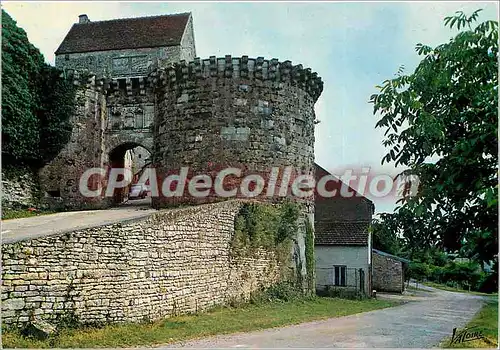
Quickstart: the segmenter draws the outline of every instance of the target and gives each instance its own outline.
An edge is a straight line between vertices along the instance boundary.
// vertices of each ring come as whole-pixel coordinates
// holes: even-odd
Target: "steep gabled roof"
[[[368,230],[370,223],[368,222],[342,222],[319,222],[315,224],[315,245],[343,245],[368,246]]]
[[[337,195],[330,198],[323,198],[317,191],[315,194],[315,203],[316,207],[315,218],[315,245],[338,245],[367,246],[369,237],[368,230],[374,210],[373,202],[360,194],[348,185],[348,191],[353,193],[352,197],[341,197],[341,188],[344,184],[339,177],[333,176],[340,181],[330,181],[325,187],[327,191],[331,191],[336,190]],[[315,173],[317,182],[324,176],[333,175],[315,162]]]
[[[339,180],[336,182],[329,182],[326,189],[329,191],[336,190],[339,195],[342,186],[346,186],[348,192],[353,193],[352,198],[359,198],[363,201],[372,205],[374,205],[372,201],[364,196],[362,196],[355,190],[351,187],[342,182],[340,177],[332,174],[324,168],[318,164],[314,162],[315,168],[315,172],[316,182],[318,182],[322,177],[327,175],[332,176]],[[352,197],[347,197],[350,198]]]
[[[74,24],[55,53],[59,54],[128,49],[168,46],[175,46],[180,44],[182,37],[190,16],[190,13],[146,17],[130,18]]]

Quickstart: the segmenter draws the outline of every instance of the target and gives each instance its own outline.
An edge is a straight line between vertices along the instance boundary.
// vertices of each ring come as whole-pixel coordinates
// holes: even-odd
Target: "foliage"
[[[44,215],[51,214],[55,213],[55,211],[47,210],[38,210],[40,209],[30,210],[35,208],[22,209],[18,209],[2,208],[1,218],[4,220],[23,218]]]
[[[496,273],[490,274],[481,271],[480,266],[474,262],[458,262],[450,261],[444,266],[437,266],[429,264],[417,262],[410,263],[407,273],[407,279],[413,278],[419,281],[429,281],[433,282],[457,289],[471,290],[491,293],[497,290],[496,278]],[[491,278],[495,278],[494,282]]]
[[[244,203],[235,220],[235,233],[232,242],[232,252],[237,255],[242,256],[253,255],[259,248],[263,248],[267,250],[276,251],[280,248],[289,249],[289,243],[296,233],[298,229],[297,222],[299,215],[299,210],[296,204],[287,202],[279,206],[269,204],[251,203]]]
[[[254,305],[247,305],[241,308],[217,308],[201,314],[174,317],[149,323],[136,324],[130,323],[110,325],[100,328],[65,329],[58,335],[42,341],[22,337],[18,331],[2,329],[2,345],[8,348],[110,348],[156,346],[160,344],[172,343],[219,334],[229,334],[239,332],[245,332],[349,315],[394,306],[396,303],[386,300],[374,300],[370,299],[360,301],[329,298],[314,298],[307,300],[296,300],[284,303],[280,302],[271,302]]]
[[[414,279],[418,281],[421,281],[428,277],[430,273],[430,269],[428,265],[424,263],[413,262],[409,264],[406,276],[410,279]]]
[[[18,27],[15,21],[2,9],[2,157],[5,163],[13,164],[24,163],[37,167],[51,160],[69,140],[71,129],[69,118],[74,110],[74,103],[75,89],[71,83],[60,77],[60,73],[57,69],[46,64],[39,50],[30,43],[24,30]]]
[[[277,205],[261,203],[244,203],[235,219],[235,232],[231,244],[231,255],[236,258],[244,258],[253,257],[260,252],[265,251],[274,253],[280,270],[281,279],[290,281],[295,278],[293,285],[295,289],[303,294],[304,290],[302,271],[302,262],[299,258],[295,262],[295,277],[289,267],[291,248],[298,230],[299,210],[299,204],[289,201]],[[312,274],[311,281],[315,280]]]
[[[479,10],[468,17],[462,13],[446,18],[444,23],[452,29],[456,26],[460,32],[448,42],[433,48],[418,43],[415,51],[424,58],[412,74],[406,75],[400,69],[396,78],[385,81],[379,88],[380,92],[371,96],[370,101],[374,106],[374,113],[381,116],[375,127],[385,129],[384,145],[389,150],[381,162],[390,162],[407,168],[402,175],[415,175],[419,177],[420,187],[416,196],[410,196],[407,188],[400,206],[394,214],[383,221],[402,234],[409,249],[436,246],[453,251],[466,249],[468,256],[479,261],[491,261],[498,252],[497,201],[497,179],[498,45],[498,21],[486,21],[473,28],[473,24],[477,19]]]
[[[402,247],[402,240],[397,235],[397,227],[391,227],[389,223],[393,223],[390,221],[384,221],[384,219],[391,215],[386,213],[381,213],[379,219],[373,219],[370,228],[372,235],[373,248],[395,255],[400,255]]]
[[[39,145],[40,157],[41,162],[46,163],[52,160],[69,140],[71,136],[72,127],[70,117],[75,111],[75,103],[76,91],[71,80],[61,78],[59,70],[45,64],[41,72],[38,89],[41,102],[38,112],[38,117],[40,121],[40,141]]]
[[[24,31],[16,26],[16,24],[6,12],[2,9],[2,153],[18,159],[33,159],[37,157],[36,151],[39,140],[39,122],[35,112],[38,104],[37,97],[35,93],[37,83],[35,79],[44,63],[42,55],[34,46],[30,44]]]
[[[298,300],[305,300],[304,295],[297,287],[297,286],[290,282],[285,281],[274,285],[266,289],[258,291],[252,295],[250,302],[253,304],[260,304],[266,302],[288,302]]]
[[[341,288],[334,286],[328,285],[322,290],[318,290],[317,293],[318,296],[327,297],[355,300],[361,300],[367,298],[367,295],[359,290]]]

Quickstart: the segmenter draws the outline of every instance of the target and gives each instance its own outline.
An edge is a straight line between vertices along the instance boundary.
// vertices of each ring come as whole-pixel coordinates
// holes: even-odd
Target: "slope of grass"
[[[250,331],[287,325],[316,320],[342,316],[394,306],[396,302],[381,300],[349,300],[333,298],[313,298],[315,299],[286,302],[274,302],[255,305],[249,305],[238,308],[221,308],[197,315],[175,317],[151,323],[112,325],[101,328],[63,329],[59,335],[42,341],[22,337],[17,331],[2,331],[3,346],[7,348],[19,347],[24,348],[55,348],[128,347],[164,344],[213,335]]]
[[[433,282],[424,282],[423,285],[435,288],[453,292],[468,293],[476,295],[491,296],[498,296],[498,293],[491,293],[493,294],[484,293],[473,291],[469,291],[452,287],[446,285]]]
[[[479,332],[485,337],[481,339],[451,344],[451,338],[447,338],[442,342],[441,347],[450,348],[498,348],[498,298],[491,298],[482,308],[468,324],[466,327],[470,332]]]

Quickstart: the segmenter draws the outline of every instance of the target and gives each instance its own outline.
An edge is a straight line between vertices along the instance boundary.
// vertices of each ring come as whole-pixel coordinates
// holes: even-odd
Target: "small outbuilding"
[[[372,288],[377,291],[403,293],[405,286],[405,276],[408,266],[411,261],[376,249],[372,249]]]

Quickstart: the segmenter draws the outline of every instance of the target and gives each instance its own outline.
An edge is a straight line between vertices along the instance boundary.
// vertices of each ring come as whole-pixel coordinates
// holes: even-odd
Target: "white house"
[[[316,288],[320,290],[328,286],[357,290],[367,294],[371,293],[371,240],[369,228],[374,210],[374,204],[366,198],[358,195],[353,189],[348,189],[356,194],[348,198],[340,196],[336,196],[329,198],[315,197],[315,254],[316,276]],[[316,163],[316,180],[318,181],[321,177],[330,174]],[[331,181],[329,191],[335,187],[339,187],[343,183]]]

